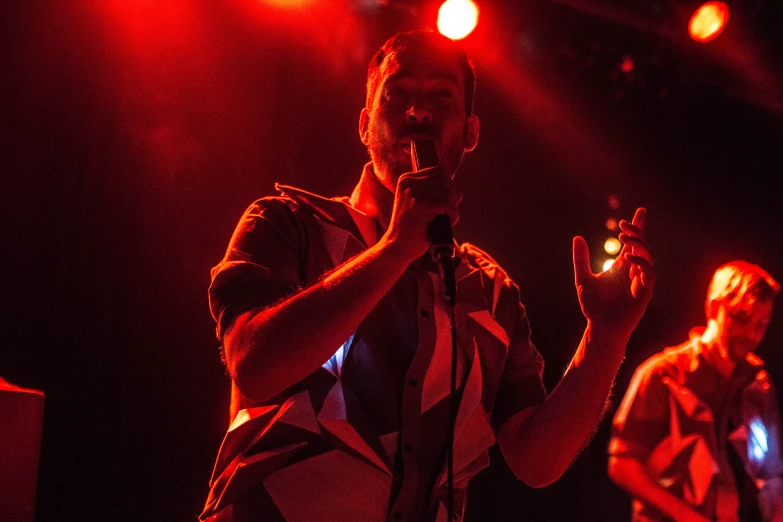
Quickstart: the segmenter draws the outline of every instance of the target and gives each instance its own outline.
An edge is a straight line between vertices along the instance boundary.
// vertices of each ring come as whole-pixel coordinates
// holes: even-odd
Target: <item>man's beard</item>
[[[396,140],[386,138],[378,136],[375,132],[371,132],[367,148],[375,170],[376,176],[386,188],[394,192],[396,188],[397,179],[403,174],[412,170],[410,161],[399,161]],[[392,179],[383,179],[389,177],[390,175]]]
[[[406,159],[400,159],[398,140],[407,135],[416,134],[412,132],[408,133],[404,130],[397,136],[382,136],[371,130],[369,134],[369,141],[367,147],[376,172],[376,177],[393,193],[396,189],[396,183],[400,176],[413,170],[409,155]],[[461,162],[464,153],[465,137],[462,142],[452,141],[445,150],[438,150],[439,163],[444,169],[451,178]],[[388,176],[391,179],[383,179]]]
[[[757,347],[757,345],[751,341],[744,339],[730,339],[728,342],[728,350],[730,358],[736,363],[744,360],[748,354],[754,352]]]

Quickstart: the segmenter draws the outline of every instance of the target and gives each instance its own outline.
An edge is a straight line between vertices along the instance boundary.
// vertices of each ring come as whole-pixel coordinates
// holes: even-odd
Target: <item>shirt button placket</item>
[[[409,520],[410,510],[414,505],[423,477],[419,476],[417,453],[421,435],[421,404],[424,381],[420,381],[426,373],[428,363],[434,351],[436,337],[434,309],[432,305],[432,287],[429,274],[417,274],[417,282],[419,289],[419,304],[418,315],[419,337],[416,354],[409,368],[407,383],[403,390],[402,405],[402,424],[400,434],[402,441],[400,448],[405,474],[397,500],[388,517],[388,522],[397,522]]]

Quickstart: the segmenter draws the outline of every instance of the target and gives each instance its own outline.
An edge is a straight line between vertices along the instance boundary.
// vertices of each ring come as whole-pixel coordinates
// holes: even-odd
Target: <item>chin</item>
[[[733,347],[729,352],[731,358],[735,363],[745,361],[748,355],[754,351],[753,349],[749,348],[741,348]]]

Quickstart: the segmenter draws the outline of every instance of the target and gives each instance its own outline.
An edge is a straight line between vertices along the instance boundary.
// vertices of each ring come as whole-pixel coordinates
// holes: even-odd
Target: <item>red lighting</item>
[[[312,0],[264,0],[267,4],[277,8],[288,9],[300,9],[308,7],[315,2]]]
[[[455,41],[466,37],[474,30],[477,25],[479,12],[478,6],[471,0],[447,0],[439,7],[437,26],[440,33]]]
[[[620,67],[623,72],[628,73],[633,72],[635,65],[632,56],[626,54],[623,56],[622,61]]]
[[[698,8],[690,19],[688,28],[691,38],[697,42],[704,43],[712,40],[720,34],[727,24],[729,17],[729,8],[725,2],[717,1],[711,1],[702,5]]]

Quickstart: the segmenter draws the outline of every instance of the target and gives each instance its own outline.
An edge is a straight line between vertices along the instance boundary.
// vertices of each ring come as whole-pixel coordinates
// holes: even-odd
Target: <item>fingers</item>
[[[645,257],[645,258],[651,265],[654,264],[651,249],[648,243],[643,239],[623,233],[621,233],[617,238],[628,248],[624,249],[623,254],[631,253]]]
[[[589,249],[585,240],[580,235],[573,238],[572,246],[575,281],[577,287],[581,286],[593,273],[590,266]]]
[[[651,247],[647,241],[644,232],[646,225],[647,214],[645,209],[641,207],[636,210],[632,223],[622,219],[619,224],[622,232],[619,234],[618,238],[624,245],[619,257],[624,258],[626,254],[631,253],[635,255],[643,256],[650,265],[654,267],[654,260]]]
[[[630,222],[626,220],[621,220],[619,223],[620,230],[630,235],[643,236],[644,232],[638,227]]]
[[[442,167],[432,167],[401,175],[398,181],[396,199],[401,211],[412,216],[419,216],[415,220],[420,223],[425,222],[429,223],[436,215],[448,215],[452,227],[456,225],[459,219],[459,206],[464,194],[456,188],[452,179],[445,175]]]
[[[636,227],[643,233],[646,223],[647,213],[645,208],[639,207],[636,211],[632,220],[631,224]]]
[[[440,165],[423,169],[402,174],[398,179],[398,183],[404,179],[419,179],[440,178],[447,180],[452,181],[450,177],[446,175],[445,170]]]
[[[642,286],[649,292],[653,289],[655,282],[655,269],[644,257],[630,253],[626,253],[624,257],[632,266],[631,272],[633,277],[638,276]]]
[[[398,192],[403,192],[406,197],[417,199],[431,205],[458,206],[462,199],[463,193],[457,189],[452,180],[444,175],[441,167],[434,167],[423,171],[401,175],[398,181]]]

